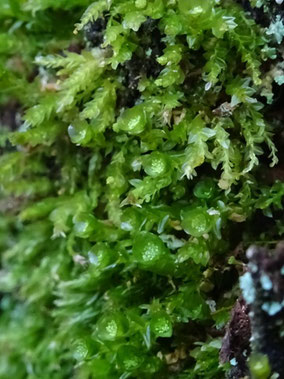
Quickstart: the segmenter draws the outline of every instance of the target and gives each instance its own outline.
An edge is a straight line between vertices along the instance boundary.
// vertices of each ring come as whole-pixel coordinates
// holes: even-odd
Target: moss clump
[[[100,0],[92,3],[88,0],[2,0],[0,6],[0,98],[1,110],[9,111],[9,116],[1,117],[0,149],[0,247],[1,259],[0,378],[144,378],[159,377],[213,378],[224,376],[228,366],[219,364],[220,336],[239,291],[237,285],[240,266],[246,260],[242,250],[235,250],[242,239],[244,246],[260,240],[264,244],[279,240],[283,230],[280,213],[284,184],[270,166],[278,165],[277,145],[281,146],[279,120],[265,102],[273,102],[274,89],[273,80],[281,66],[275,41],[236,1],[156,0]]]

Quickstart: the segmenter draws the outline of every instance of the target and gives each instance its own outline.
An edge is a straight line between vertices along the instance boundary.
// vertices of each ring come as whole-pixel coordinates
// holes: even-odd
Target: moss
[[[275,41],[273,26],[265,31],[235,0],[217,1],[116,0],[112,1],[66,0],[2,0],[0,6],[0,108],[2,114],[0,118],[0,253],[1,259],[0,378],[143,378],[160,377],[217,378],[225,375],[229,365],[219,363],[222,329],[240,291],[237,284],[241,265],[246,261],[244,254],[235,250],[242,240],[245,248],[251,243],[260,242],[265,245],[280,240],[283,232],[281,207],[284,193],[283,181],[266,179],[260,173],[269,172],[273,178],[279,168],[277,147],[281,145],[280,114],[274,115],[269,105],[277,95],[273,82],[281,83],[282,65],[277,42],[281,33],[278,27]],[[264,12],[264,20],[272,16],[263,6],[253,12]],[[264,289],[269,291],[267,277],[262,277]],[[267,6],[267,1],[251,5]]]

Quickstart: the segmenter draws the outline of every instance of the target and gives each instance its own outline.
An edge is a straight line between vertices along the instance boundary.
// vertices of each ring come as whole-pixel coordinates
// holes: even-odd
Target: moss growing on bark
[[[261,24],[253,12],[268,12],[265,4],[251,4],[250,12],[236,1],[197,0],[101,0],[93,2],[86,0],[2,0],[0,6],[0,104],[1,108],[0,159],[0,251],[1,257],[0,378],[35,378],[214,378],[224,377],[235,361],[223,364],[219,362],[221,339],[232,308],[239,294],[238,279],[246,262],[244,251],[251,243],[272,244],[280,240],[283,232],[282,200],[284,193],[283,173],[281,163],[281,115],[277,101],[281,98],[281,50],[274,24]]]

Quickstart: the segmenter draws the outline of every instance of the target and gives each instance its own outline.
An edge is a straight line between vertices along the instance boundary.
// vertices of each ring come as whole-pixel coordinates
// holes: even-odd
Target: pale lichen
[[[252,304],[255,299],[255,292],[254,283],[252,279],[251,273],[247,272],[240,278],[240,287],[242,290],[244,298],[248,304]]]

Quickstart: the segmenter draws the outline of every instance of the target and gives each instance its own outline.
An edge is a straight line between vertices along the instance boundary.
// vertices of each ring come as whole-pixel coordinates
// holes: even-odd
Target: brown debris
[[[237,366],[230,375],[231,378],[239,378],[244,377],[247,373],[246,359],[250,352],[250,345],[249,341],[251,336],[250,321],[248,314],[249,313],[249,309],[243,298],[239,298],[236,302],[231,314],[231,319],[228,324],[226,328],[226,332],[222,343],[222,347],[220,353],[220,361],[224,363],[235,360]]]

